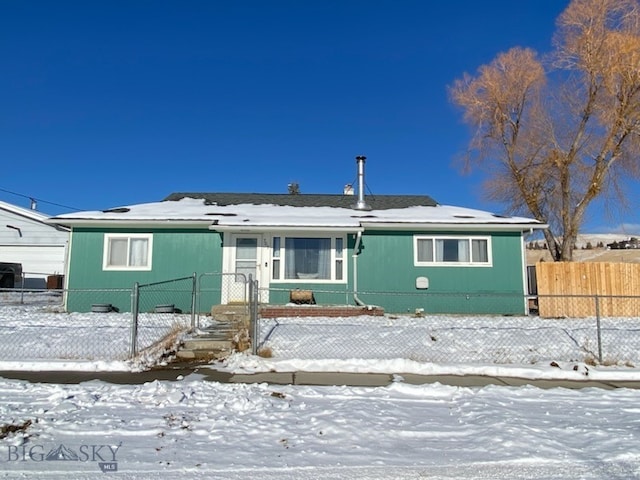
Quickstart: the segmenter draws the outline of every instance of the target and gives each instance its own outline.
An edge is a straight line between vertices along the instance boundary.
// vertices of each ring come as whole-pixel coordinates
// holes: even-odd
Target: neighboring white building
[[[68,246],[70,234],[68,230],[63,227],[45,223],[49,216],[33,210],[23,208],[0,201],[0,263],[21,263],[25,281],[24,286],[28,288],[46,288],[47,276],[64,274]]]

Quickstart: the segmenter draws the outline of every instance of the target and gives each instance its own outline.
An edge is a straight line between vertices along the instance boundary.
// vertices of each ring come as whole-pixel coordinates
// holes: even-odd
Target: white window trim
[[[108,233],[104,235],[103,258],[103,270],[110,271],[148,271],[152,270],[153,246],[153,234],[135,233],[137,234],[129,233]],[[109,243],[111,239],[119,239],[125,238],[128,239],[146,239],[148,242],[148,264],[145,266],[112,266],[108,264],[109,254]],[[129,246],[128,244],[127,259],[129,258]]]
[[[311,283],[316,284],[347,284],[347,236],[342,233],[302,234],[295,232],[291,232],[271,236],[271,245],[274,246],[273,238],[280,237],[280,257],[274,259],[280,261],[279,270],[279,279],[274,279],[271,270],[269,274],[269,283],[291,284],[289,283],[307,284]],[[285,238],[330,238],[331,242],[331,257],[330,261],[331,275],[331,279],[288,279],[284,278],[285,272],[285,242]],[[337,259],[336,255],[335,242],[336,238],[342,238],[342,257]],[[336,260],[342,260],[342,280],[336,280]],[[272,246],[269,254],[272,265],[274,260]]]
[[[491,236],[455,235],[414,235],[413,246],[414,262],[414,266],[419,267],[481,267],[493,267],[492,256],[492,240]],[[435,251],[433,256],[434,260],[433,262],[418,261],[418,240],[432,240],[435,250],[435,240],[468,240],[470,244],[469,247],[471,253],[471,240],[486,240],[487,244],[487,262],[439,262],[435,260]]]

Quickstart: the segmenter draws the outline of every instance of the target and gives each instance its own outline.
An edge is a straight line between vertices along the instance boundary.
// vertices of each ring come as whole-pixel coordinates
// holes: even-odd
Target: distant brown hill
[[[574,250],[573,261],[589,262],[631,263],[640,263],[640,249],[614,250],[609,250],[605,248],[596,248],[592,249],[578,249]],[[531,250],[527,249],[526,253],[528,265],[533,265],[540,261],[552,261],[551,256],[547,250]]]
[[[630,249],[610,250],[606,248],[597,248],[599,245],[604,247],[615,242],[621,242],[635,236],[620,234],[582,234],[578,236],[574,253],[574,261],[593,262],[634,263],[640,263],[640,249]],[[541,261],[552,261],[549,252],[541,249],[537,250],[527,249],[527,264],[531,265]],[[542,245],[544,241],[537,241],[538,245]]]

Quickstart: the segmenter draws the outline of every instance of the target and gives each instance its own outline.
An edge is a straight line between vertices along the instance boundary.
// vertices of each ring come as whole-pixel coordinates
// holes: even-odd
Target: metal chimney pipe
[[[356,203],[353,208],[357,210],[371,210],[371,207],[368,206],[365,201],[364,196],[365,183],[364,178],[364,166],[366,158],[364,155],[355,156],[358,167],[358,198]]]

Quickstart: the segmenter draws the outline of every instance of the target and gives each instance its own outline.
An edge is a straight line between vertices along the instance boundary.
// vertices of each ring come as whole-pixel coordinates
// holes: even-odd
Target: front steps
[[[232,323],[236,324],[239,328],[240,326],[249,327],[249,315],[248,306],[245,304],[230,304],[226,305],[216,305],[211,308],[211,318],[220,321]]]
[[[206,326],[201,327],[189,337],[183,340],[176,353],[176,362],[191,362],[204,363],[225,358],[234,351],[247,349],[244,339],[246,337],[249,320],[247,305],[218,305],[211,308],[211,317],[207,319]]]
[[[218,330],[214,327],[197,331],[190,337],[183,340],[176,354],[176,360],[181,361],[207,362],[224,358],[230,354],[233,350],[233,336],[230,331],[225,330]]]

